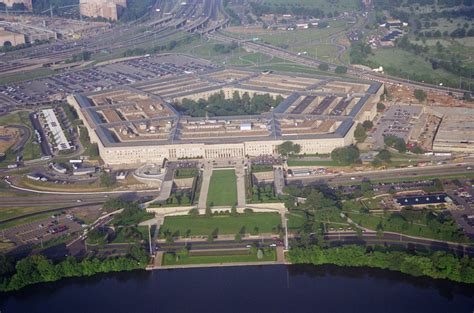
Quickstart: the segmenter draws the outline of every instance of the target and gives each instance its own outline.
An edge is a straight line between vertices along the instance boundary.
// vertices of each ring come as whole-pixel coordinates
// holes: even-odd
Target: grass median
[[[234,251],[227,251],[217,252],[207,255],[195,255],[192,253],[164,253],[162,265],[182,265],[205,264],[228,263],[262,262],[270,262],[276,260],[276,254],[275,249],[266,249],[262,250],[261,258],[258,258],[257,252],[251,249],[252,250]],[[217,254],[219,253],[226,253],[224,254]]]

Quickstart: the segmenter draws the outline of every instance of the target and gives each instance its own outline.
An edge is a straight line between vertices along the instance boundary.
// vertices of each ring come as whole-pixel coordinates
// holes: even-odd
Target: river
[[[87,313],[100,312],[129,313],[154,312],[158,313],[171,312],[298,312],[358,312],[369,313],[394,312],[398,313],[419,312],[441,313],[474,312],[474,286],[424,278],[416,278],[399,273],[367,268],[341,268],[333,266],[324,266],[320,267],[295,265],[287,266],[272,266],[232,267],[128,272],[98,275],[90,277],[67,279],[58,282],[42,284],[29,287],[17,292],[0,295],[0,313],[21,312],[29,313],[42,312],[52,313],[59,312],[76,312]]]

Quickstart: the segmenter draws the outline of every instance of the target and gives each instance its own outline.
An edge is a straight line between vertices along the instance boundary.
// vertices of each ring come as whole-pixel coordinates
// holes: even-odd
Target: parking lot
[[[8,101],[2,99],[9,98],[19,104],[38,104],[61,100],[71,93],[85,93],[109,89],[118,85],[131,84],[156,78],[193,72],[201,72],[213,69],[215,66],[208,63],[199,61],[185,56],[178,56],[166,55],[162,56],[144,57],[80,70],[61,73],[53,76],[15,83],[0,86],[0,106],[5,105]]]
[[[53,215],[50,217],[37,221],[13,227],[5,230],[3,236],[18,245],[28,244],[43,243],[55,238],[83,230],[81,225],[72,214],[62,214],[58,216]]]
[[[377,123],[374,128],[375,129],[373,135],[377,147],[384,148],[384,137],[389,136],[396,136],[403,139],[407,142],[411,132],[418,119],[422,113],[422,107],[418,106],[407,106],[395,105],[390,107]]]

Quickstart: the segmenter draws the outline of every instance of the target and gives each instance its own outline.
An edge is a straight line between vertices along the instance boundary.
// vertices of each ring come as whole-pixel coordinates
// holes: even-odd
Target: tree
[[[115,180],[111,173],[103,173],[100,177],[100,184],[101,186],[110,188],[111,187],[115,184]]]
[[[339,74],[343,74],[347,73],[347,67],[343,66],[337,66],[335,69],[335,73]]]
[[[391,155],[390,151],[384,149],[383,151],[382,149],[376,157],[378,159],[384,162],[390,162],[391,156]]]
[[[13,258],[4,254],[1,254],[0,257],[0,277],[4,277],[9,274],[13,272],[15,268],[14,267],[14,262]]]
[[[234,238],[235,242],[242,242],[242,235],[239,233],[237,233]]]
[[[425,152],[420,146],[416,145],[415,145],[409,150],[412,152],[416,154],[423,154]]]
[[[324,71],[328,71],[329,69],[329,65],[326,63],[320,63],[318,67],[319,70]]]
[[[354,136],[358,144],[359,143],[364,142],[367,137],[366,130],[363,126],[363,125],[359,123],[356,128],[355,133],[354,131]]]
[[[294,144],[293,142],[289,141],[285,141],[277,147],[278,153],[282,155],[287,156],[291,154],[299,154],[301,150],[301,146],[298,144]]]
[[[382,111],[385,110],[386,107],[385,106],[382,102],[378,102],[380,103],[377,103],[377,109],[378,111]]]
[[[212,216],[212,211],[210,207],[211,206],[206,206],[205,213],[206,216],[208,217]]]
[[[373,128],[373,126],[374,126],[372,121],[368,120],[367,120],[363,122],[362,125],[363,126],[365,130],[369,130]]]
[[[234,204],[231,208],[231,215],[233,216],[237,216],[237,210],[235,205]]]
[[[347,147],[337,148],[332,151],[331,154],[331,159],[339,165],[349,165],[354,163],[358,161],[360,154],[358,149],[354,146],[349,146]]]
[[[426,92],[420,89],[415,89],[414,91],[414,95],[417,100],[421,102],[425,101],[427,97],[427,96]]]
[[[385,137],[384,138],[384,142],[386,146],[394,148],[400,152],[401,153],[405,153],[406,151],[407,150],[405,141],[401,138],[396,136],[387,136]]]

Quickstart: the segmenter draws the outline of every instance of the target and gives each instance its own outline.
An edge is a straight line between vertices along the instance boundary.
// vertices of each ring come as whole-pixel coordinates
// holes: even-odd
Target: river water
[[[40,312],[79,312],[83,313],[104,312],[125,313],[156,312],[290,312],[359,312],[368,313],[395,312],[399,313],[418,312],[442,313],[474,312],[474,286],[423,278],[416,278],[394,272],[362,268],[341,268],[333,266],[324,266],[320,267],[295,265],[287,266],[272,266],[232,267],[128,272],[98,275],[93,277],[67,279],[57,282],[32,286],[15,293],[0,294],[0,313],[21,312],[29,313]]]

